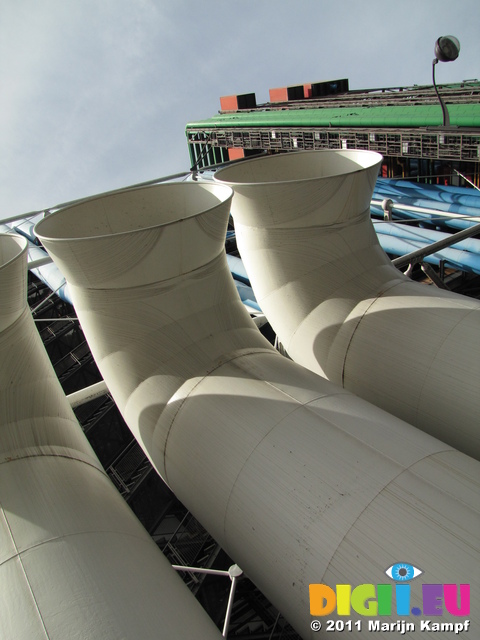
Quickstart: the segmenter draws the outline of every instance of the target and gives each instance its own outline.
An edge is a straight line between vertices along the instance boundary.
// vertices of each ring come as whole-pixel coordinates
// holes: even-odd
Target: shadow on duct
[[[472,601],[478,597],[478,572],[471,572],[478,560],[478,466],[477,462],[278,354],[260,334],[237,296],[223,250],[232,192],[225,186],[181,183],[136,189],[92,200],[51,215],[37,226],[37,233],[67,279],[82,326],[99,367],[129,426],[157,469],[175,493],[304,638],[322,637],[310,630],[309,583],[352,584],[384,582],[386,568],[401,558],[422,568],[430,582],[470,583]],[[421,600],[421,583],[412,583],[412,599]],[[387,619],[396,620],[395,608]]]
[[[0,637],[17,640],[81,638],[86,640],[145,639],[151,640],[187,638],[220,638],[220,634],[171,567],[110,482],[76,421],[42,344],[26,303],[27,262],[25,238],[0,234]]]
[[[364,151],[319,151],[284,154],[242,162],[217,171],[214,177],[217,182],[234,187],[235,195],[232,204],[238,246],[258,302],[291,358],[297,362],[477,459],[480,455],[480,435],[478,431],[480,362],[480,301],[411,281],[394,267],[380,246],[370,219],[370,201],[381,160],[380,154]]]

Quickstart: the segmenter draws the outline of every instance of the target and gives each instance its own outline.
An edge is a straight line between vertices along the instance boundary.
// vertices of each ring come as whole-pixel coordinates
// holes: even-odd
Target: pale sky
[[[223,95],[256,92],[257,102],[267,102],[269,88],[347,77],[352,89],[430,84],[435,40],[442,35],[456,35],[462,46],[457,61],[436,66],[437,84],[480,77],[480,2],[474,0],[240,0],[1,0],[0,13],[0,218],[49,207],[67,201],[190,169],[185,133],[185,123],[214,116],[220,107],[219,98]]]

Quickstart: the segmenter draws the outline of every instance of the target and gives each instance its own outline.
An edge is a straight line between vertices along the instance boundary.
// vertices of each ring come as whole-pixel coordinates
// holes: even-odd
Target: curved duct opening
[[[149,639],[220,638],[220,633],[164,557],[111,483],[87,441],[68,403],[43,346],[27,305],[27,240],[18,236],[0,235],[0,620],[0,637],[18,640],[80,638],[87,640]]]
[[[26,240],[18,236],[11,236],[0,234],[0,267],[2,276],[0,280],[0,299],[2,303],[0,307],[0,331],[4,330],[17,320],[24,310],[26,305],[27,293],[27,283],[23,268],[26,258],[27,249],[28,245]]]
[[[259,184],[266,184],[278,182],[291,182],[316,180],[320,177],[337,177],[371,167],[377,167],[383,158],[379,154],[371,152],[367,153],[360,151],[340,151],[329,155],[327,163],[323,155],[308,153],[295,153],[296,161],[292,166],[291,154],[280,154],[268,157],[268,162],[263,158],[254,158],[247,162],[241,162],[222,169],[215,174],[223,182],[233,185],[246,183]]]
[[[0,268],[2,268],[4,272],[9,268],[9,264],[27,250],[27,244],[20,236],[12,236],[13,240],[9,240],[7,235],[1,234],[0,237]]]
[[[396,270],[380,246],[370,219],[370,201],[381,159],[379,154],[363,151],[319,151],[292,153],[246,161],[217,171],[214,177],[218,183],[233,186],[235,191],[232,207],[238,246],[259,304],[292,359],[369,401],[476,458],[480,457],[480,438],[478,428],[480,405],[477,383],[480,378],[480,301],[413,282]]]
[[[163,210],[166,185],[125,193],[128,208],[119,200],[93,200],[56,214],[37,225],[36,232],[67,278],[81,324],[103,377],[136,438],[170,487],[304,638],[322,637],[310,628],[309,584],[384,583],[386,569],[401,558],[421,567],[431,582],[471,583],[472,600],[480,589],[472,569],[472,554],[478,557],[478,509],[474,478],[479,472],[478,463],[278,354],[260,334],[237,295],[223,249],[232,193],[225,186],[182,183],[177,190],[176,222]],[[121,234],[115,233],[117,215],[140,219],[139,227]],[[154,208],[147,216],[159,224],[142,229],[144,195]],[[215,205],[200,212],[195,203],[202,202],[204,189],[215,196]],[[412,583],[412,601],[422,598],[420,583]],[[81,228],[72,239],[69,232],[72,217]],[[107,218],[114,232],[99,237],[96,228],[107,228]],[[385,620],[397,620],[394,603]],[[89,213],[91,206],[103,218],[97,222]],[[364,637],[354,627],[351,637]],[[175,238],[166,230],[175,228]]]

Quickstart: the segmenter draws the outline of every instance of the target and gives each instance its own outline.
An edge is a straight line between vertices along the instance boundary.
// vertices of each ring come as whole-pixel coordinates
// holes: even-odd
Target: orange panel
[[[228,151],[229,160],[234,160],[239,159],[244,157],[244,149],[242,148],[229,148]]]
[[[227,96],[220,97],[221,110],[228,111],[235,111],[243,109],[256,109],[256,98],[255,93],[249,93],[247,94],[243,94]]]
[[[284,88],[277,88],[271,89],[269,90],[270,102],[284,102],[288,100],[288,91],[287,87],[282,87]]]
[[[226,111],[231,110],[237,110],[238,108],[237,96],[235,95],[229,95],[231,96],[226,96],[220,97],[220,101],[221,109]]]

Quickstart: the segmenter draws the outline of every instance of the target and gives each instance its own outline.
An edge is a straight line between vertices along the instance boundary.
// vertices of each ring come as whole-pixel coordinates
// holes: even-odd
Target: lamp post
[[[453,36],[442,36],[437,39],[434,50],[435,56],[432,67],[433,85],[441,106],[443,115],[443,126],[450,126],[449,114],[446,106],[439,93],[435,80],[435,67],[438,62],[447,62],[456,60],[460,51],[460,44],[458,39]]]

